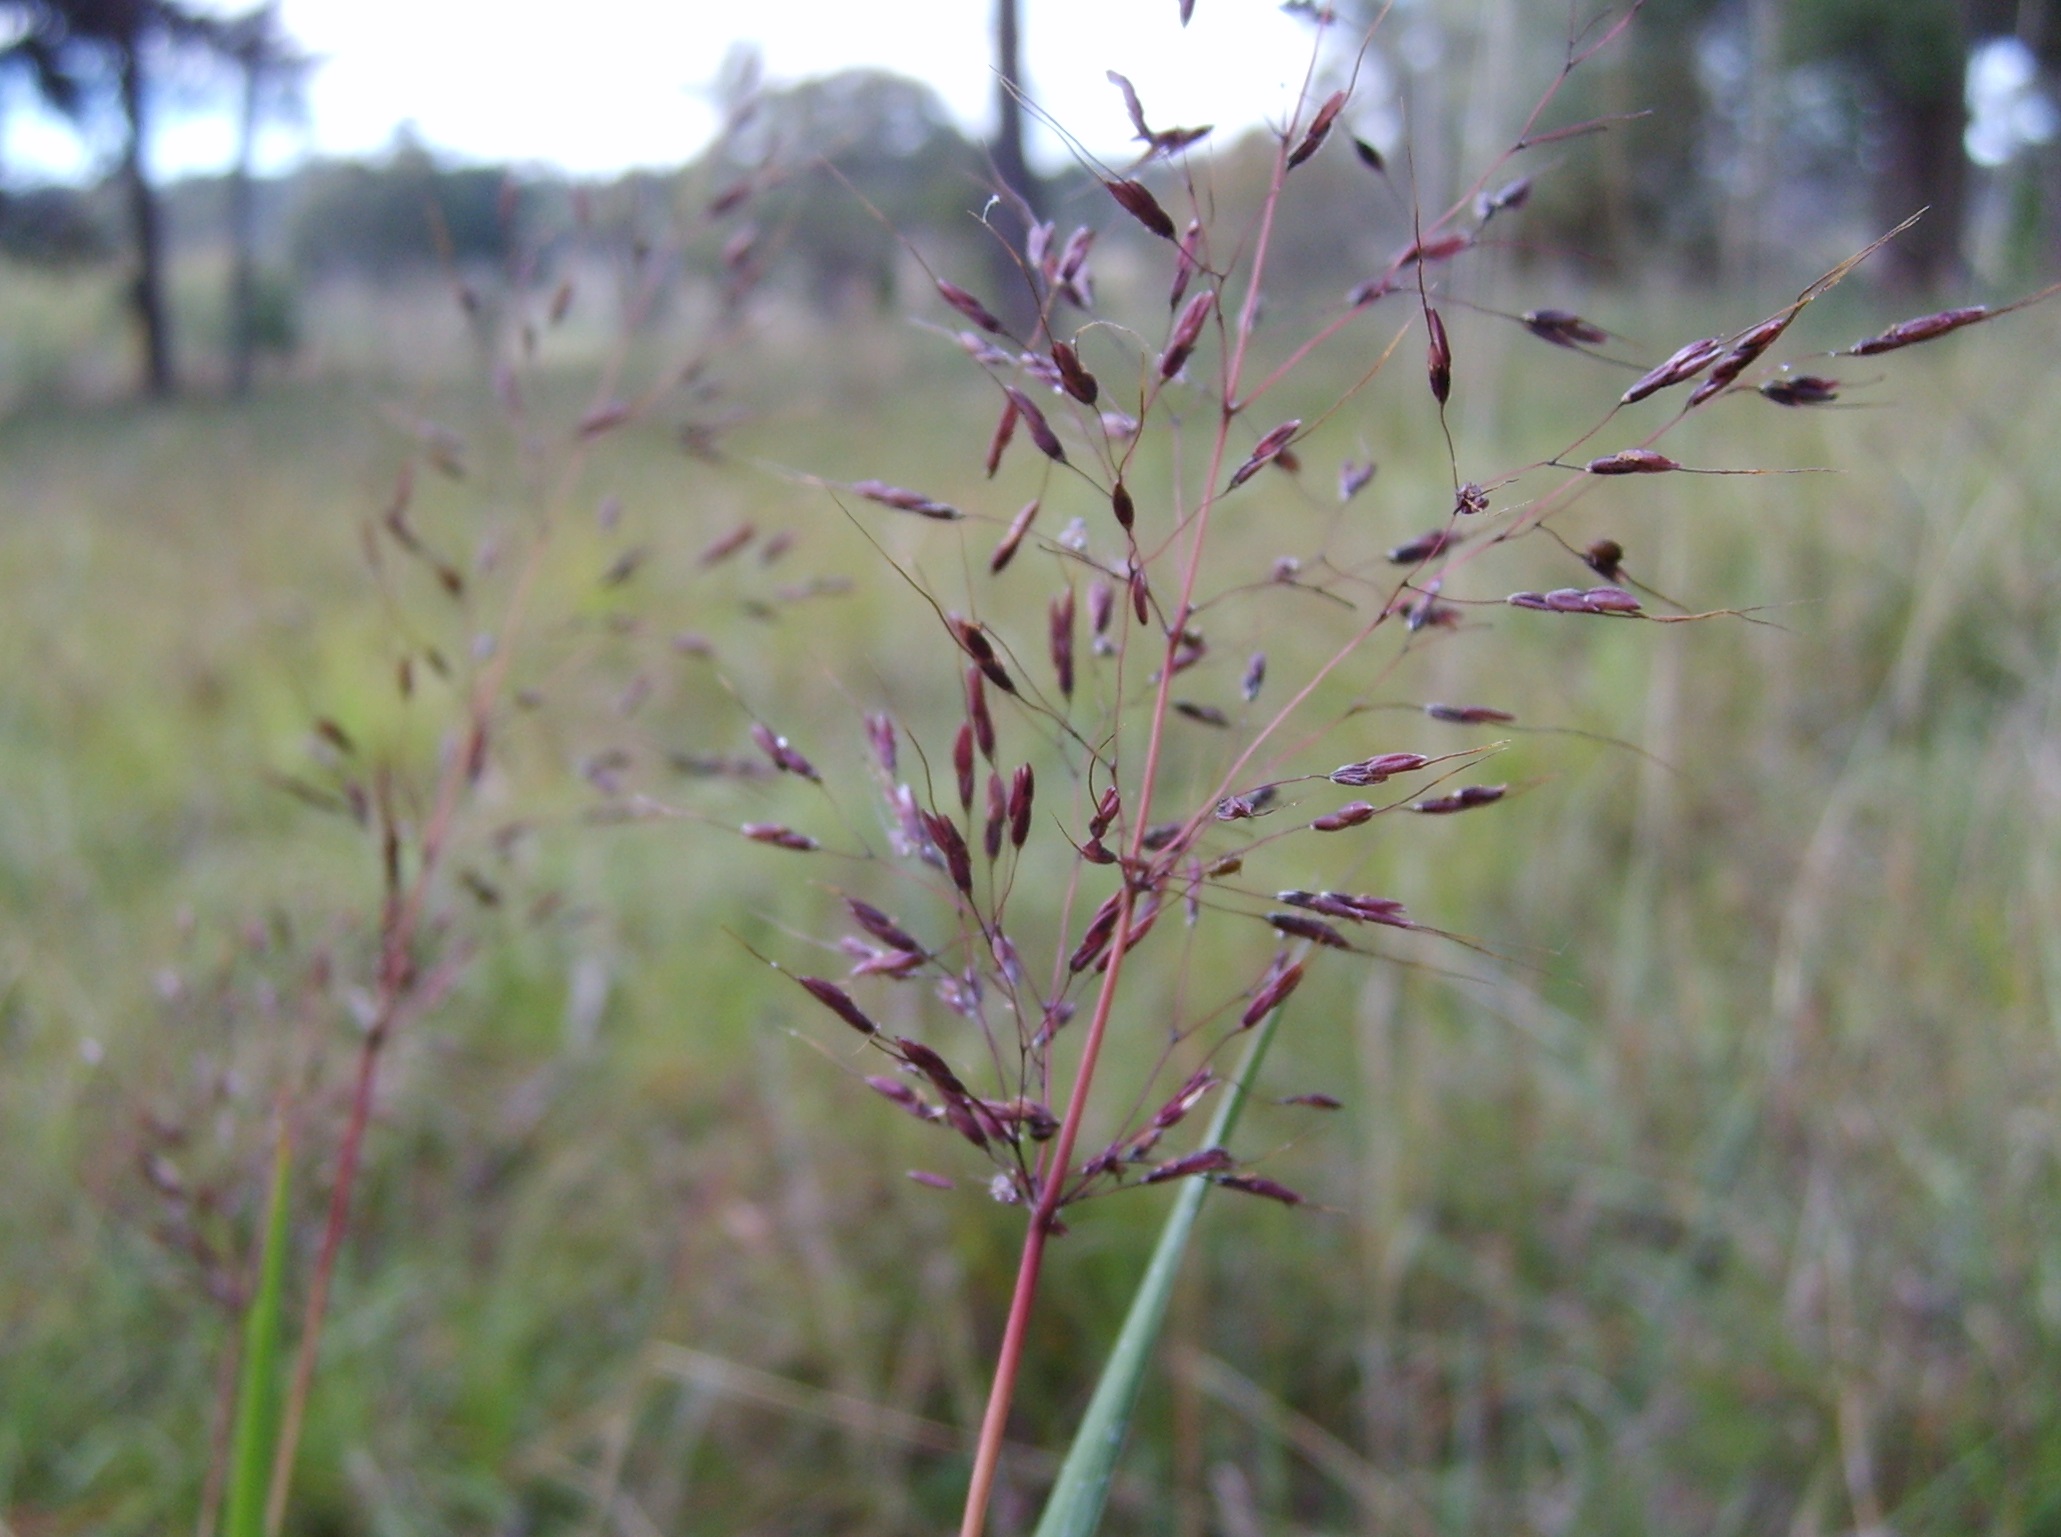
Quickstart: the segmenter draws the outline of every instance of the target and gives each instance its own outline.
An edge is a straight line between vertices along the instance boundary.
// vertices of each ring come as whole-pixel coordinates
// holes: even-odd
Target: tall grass
[[[1293,848],[1365,835],[1354,882],[1480,944],[1309,968],[1231,1168],[1298,1191],[1305,1211],[1216,1199],[1111,1511],[1115,1530],[1285,1528],[1737,1530],[1892,1522],[1909,1531],[2036,1526],[2056,1459],[2044,1201],[2051,1193],[2051,564],[2039,526],[2050,411],[1985,407],[1987,380],[2050,370],[2040,313],[1909,356],[1840,415],[1721,397],[1662,445],[1687,465],[1855,465],[1839,477],[1617,479],[1554,522],[1574,549],[1611,536],[1654,588],[1756,614],[1671,626],[1488,606],[1333,675],[1287,769],[1484,744],[1484,732],[1392,707],[1465,700],[1518,713],[1493,767],[1523,794],[1463,816],[1274,839],[1252,818],[1276,877],[1211,901],[1192,943],[1169,913],[1110,1018],[1106,1102],[1080,1155],[1118,1149],[1104,1184],[1134,1182],[1127,1146],[1193,1064],[1167,1068],[1167,1022],[1203,1021],[1186,1052],[1228,1037],[1269,965],[1266,892],[1339,878]],[[467,825],[424,904],[437,945],[467,940],[442,1001],[384,1055],[307,1413],[297,1523],[903,1530],[956,1509],[1028,1205],[967,1199],[992,1171],[941,1128],[882,1114],[836,1024],[753,954],[816,976],[862,890],[926,936],[1002,914],[995,890],[924,864],[741,853],[739,823],[804,827],[839,854],[885,846],[860,713],[893,711],[909,781],[951,818],[965,650],[903,578],[988,626],[1010,679],[1053,699],[1042,647],[1051,590],[1093,576],[1057,534],[1078,511],[1096,561],[1128,558],[1099,487],[1045,471],[1022,440],[990,493],[978,463],[1000,401],[867,336],[833,336],[837,377],[753,381],[783,414],[734,438],[727,468],[684,464],[656,420],[615,423],[598,458],[550,486],[549,551]],[[471,532],[538,483],[498,411],[418,395],[400,412],[308,387],[249,420],[196,410],[136,435],[121,416],[11,424],[11,777],[7,983],[9,1226],[53,1241],[8,1251],[0,1506],[18,1529],[153,1530],[196,1503],[218,1328],[191,1327],[248,1253],[266,1181],[258,1087],[292,1086],[311,1141],[333,1152],[379,955],[347,917],[378,902],[378,829],[419,836],[426,797],[357,825],[311,818],[294,796],[449,774],[478,708],[462,679],[526,523],[502,518],[498,566]],[[1425,310],[1445,297],[1430,270],[1367,315],[1417,429],[1343,413],[1294,442],[1304,468],[1221,489],[1249,431],[1201,366],[1127,472],[1159,613],[1183,582],[1150,538],[1225,495],[1208,558],[1254,592],[1210,610],[1212,660],[1179,676],[1230,717],[1248,654],[1266,649],[1271,703],[1361,623],[1310,590],[1445,521],[1457,470],[1542,454],[1626,380],[1542,344],[1472,318],[1443,303],[1455,360],[1450,449],[1418,367]],[[1025,957],[1072,952],[1091,896],[1047,912],[1030,899],[1108,877],[1074,863],[1110,758],[1134,807],[1140,746],[1165,732],[1166,796],[1205,813],[1225,794],[1223,731],[1140,685],[1187,625],[1145,623],[1080,669],[1076,709],[1023,710],[990,692],[1002,741],[1036,760],[1038,806],[1007,910]],[[1056,1447],[1073,1420],[1161,1213],[1154,1194],[1128,1190],[1068,1215],[1019,1357],[1014,1439]],[[467,576],[468,609],[389,543],[383,603],[347,577],[409,441],[423,453],[409,527]],[[894,987],[838,983],[882,1029],[963,1058],[972,1032]],[[1705,329],[1737,333],[1787,299],[1764,294],[1709,324],[1587,303],[1652,358]],[[573,439],[601,391],[549,354],[522,380],[529,419]],[[1366,344],[1302,367],[1277,411],[1315,424],[1380,349]],[[883,477],[979,515],[941,530],[821,489]],[[1157,372],[1157,332],[1081,337],[1104,386]],[[997,1459],[996,1524],[1025,1526],[1050,1461]],[[1027,491],[1047,501],[1015,565],[991,586],[978,568]],[[755,757],[752,722],[790,736],[835,798]],[[1558,586],[1566,557],[1499,549],[1507,588]],[[1337,515],[1327,481],[1377,440],[1380,475]],[[1093,422],[1048,402],[1070,461],[1102,465]],[[436,479],[429,416],[465,440],[467,480]],[[1220,337],[1276,359],[1291,349],[1234,309]],[[1270,816],[1310,821],[1348,793],[1307,783]],[[966,1187],[956,1201],[894,1177],[912,1164]],[[1035,1150],[982,1127],[1009,1167],[1036,1176]],[[1350,1120],[1274,1102],[1321,1091],[1350,1103]],[[705,562],[741,519],[755,539],[725,565]],[[1371,615],[1382,584],[1336,584]],[[295,1213],[303,1267],[322,1219]],[[1488,519],[1529,514],[1498,485]]]

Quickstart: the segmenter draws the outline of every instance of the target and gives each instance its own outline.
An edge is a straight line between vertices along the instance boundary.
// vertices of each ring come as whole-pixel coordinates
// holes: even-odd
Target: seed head
[[[1682,468],[1678,462],[1653,450],[1641,448],[1628,448],[1589,461],[1584,467],[1587,473],[1600,476],[1664,473]]]
[[[1119,526],[1127,532],[1132,529],[1135,519],[1135,510],[1133,498],[1120,477],[1113,485],[1111,493],[1111,505],[1113,514]]]
[[[1032,499],[1017,513],[990,558],[991,573],[998,574],[1009,564],[1026,535],[1040,508],[1040,500]],[[1013,403],[1008,409],[1013,412]]]
[[[1684,382],[1700,373],[1725,351],[1725,341],[1721,338],[1712,337],[1690,342],[1642,376],[1620,396],[1620,404],[1630,404],[1644,399],[1660,390]]]
[[[1428,333],[1427,366],[1430,387],[1436,401],[1442,406],[1449,400],[1451,386],[1452,356],[1445,328],[1437,309],[1427,308],[1425,313]]]
[[[943,858],[948,875],[963,895],[972,895],[972,866],[969,852],[963,838],[951,820],[931,812],[919,810],[923,828],[932,844]],[[969,782],[963,801],[970,806],[971,790]]]
[[[1157,1165],[1143,1177],[1142,1184],[1152,1184],[1194,1175],[1218,1172],[1235,1166],[1235,1161],[1228,1151],[1220,1147],[1210,1147]]]
[[[1303,137],[1287,159],[1287,169],[1293,170],[1313,156],[1325,141],[1346,101],[1348,93],[1343,89],[1331,94],[1320,106]]]
[[[925,947],[882,910],[857,898],[847,897],[846,904],[855,921],[873,937],[897,950],[922,955]]]
[[[1341,766],[1328,776],[1333,783],[1349,787],[1362,787],[1380,784],[1397,774],[1416,771],[1424,766],[1431,760],[1417,753],[1401,752],[1379,755],[1362,761]]]
[[[1007,822],[1007,794],[999,773],[991,770],[987,782],[987,815],[984,828],[984,848],[990,864],[999,858]]]
[[[1334,927],[1317,919],[1296,912],[1273,912],[1266,915],[1267,922],[1283,934],[1307,940],[1325,947],[1343,949],[1352,949],[1350,942]]]
[[[1861,340],[1848,349],[1848,353],[1855,356],[1872,356],[1929,340],[1989,318],[1992,312],[1987,306],[1978,305],[1947,310],[1899,322],[1881,333]]]
[[[1486,706],[1428,703],[1422,708],[1429,718],[1448,723],[1468,725],[1481,724],[1502,724],[1514,722],[1517,717],[1512,713]]]
[[[1533,335],[1556,345],[1573,348],[1585,345],[1600,345],[1608,340],[1609,333],[1571,311],[1554,308],[1541,308],[1525,312],[1519,320]]]
[[[985,457],[984,464],[986,474],[990,479],[997,473],[1001,459],[1013,437],[1019,416],[1018,408],[1013,398],[1005,398],[1004,406],[991,437]]]
[[[755,823],[744,823],[739,831],[748,839],[795,851],[814,851],[821,846],[815,839],[779,824]]]
[[[1283,963],[1278,957],[1257,987],[1240,1020],[1241,1028],[1249,1029],[1256,1025],[1270,1013],[1282,1006],[1300,984],[1304,974],[1304,965],[1300,962]]]
[[[1032,766],[1026,762],[1014,771],[1008,801],[1009,834],[1012,845],[1020,850],[1026,842],[1030,831],[1035,782]]]
[[[983,757],[993,762],[996,737],[993,720],[987,704],[984,672],[977,666],[969,666],[965,673],[965,691],[968,720]]]
[[[1375,815],[1377,808],[1370,803],[1361,801],[1347,803],[1330,813],[1318,817],[1310,824],[1313,830],[1321,832],[1331,832],[1343,830],[1363,824]]]
[[[1494,803],[1502,799],[1507,792],[1507,785],[1470,785],[1444,796],[1425,799],[1411,804],[1409,810],[1428,815],[1450,814]]]
[[[1305,1198],[1288,1187],[1261,1176],[1236,1174],[1224,1174],[1216,1177],[1212,1182],[1222,1187],[1270,1199],[1291,1206],[1303,1204]]]
[[[975,730],[970,721],[962,723],[955,734],[952,755],[959,801],[963,809],[970,810],[974,786],[974,758]]]
[[[1291,419],[1270,430],[1258,441],[1248,459],[1232,474],[1229,487],[1236,488],[1283,452],[1302,426],[1301,419]]]
[[[1146,187],[1135,180],[1113,179],[1103,183],[1114,199],[1143,226],[1155,236],[1171,241],[1176,239],[1176,229],[1171,219]]]
[[[973,324],[990,333],[1002,334],[1005,329],[1000,320],[967,290],[944,279],[938,279],[935,286],[947,303]]]
[[[1458,536],[1448,529],[1439,527],[1387,551],[1386,560],[1398,565],[1417,565],[1437,557],[1458,541]]]
[[[891,717],[880,713],[866,715],[865,722],[868,739],[878,765],[885,776],[892,780],[897,771],[898,757],[896,729]]]
[[[878,1033],[878,1027],[856,1004],[847,992],[835,983],[822,978],[798,976],[796,980],[810,993],[840,1018],[864,1035],[872,1036]]]
[[[1779,405],[1797,407],[1829,403],[1837,399],[1840,381],[1820,376],[1798,375],[1767,379],[1757,388],[1765,398]]]
[[[1081,365],[1076,348],[1064,341],[1055,341],[1053,345],[1051,355],[1066,393],[1085,405],[1093,405],[1099,397],[1098,381]]]
[[[1070,700],[1074,690],[1075,599],[1073,589],[1069,587],[1051,601],[1049,612],[1049,645],[1058,687],[1062,696]]]
[[[1172,328],[1167,346],[1161,357],[1158,370],[1160,379],[1169,379],[1179,372],[1193,352],[1216,299],[1215,290],[1203,289],[1189,299]]]
[[[855,494],[885,506],[942,521],[956,520],[964,516],[957,508],[903,488],[891,486],[877,480],[866,480],[853,483],[850,488]]]
[[[1015,406],[1024,425],[1036,446],[1049,458],[1058,463],[1066,463],[1066,457],[1062,444],[1040,409],[1020,390],[1012,386],[1005,386],[1005,393]]]

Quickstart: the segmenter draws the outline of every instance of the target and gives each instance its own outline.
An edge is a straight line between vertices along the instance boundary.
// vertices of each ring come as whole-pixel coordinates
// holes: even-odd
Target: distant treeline
[[[2047,81],[2061,47],[2057,0],[1794,0],[1686,0],[1651,7],[1610,62],[1580,75],[1497,178],[1529,177],[1525,215],[1496,231],[1513,262],[1558,264],[1599,282],[1654,273],[1759,284],[1814,270],[1921,207],[1928,217],[1875,265],[1884,278],[1915,288],[2052,266],[2061,201]],[[524,167],[453,164],[410,137],[372,160],[314,162],[281,179],[231,173],[160,188],[162,260],[224,251],[239,268],[256,341],[288,341],[292,297],[311,283],[341,278],[392,284],[446,267],[545,270],[570,234],[631,250],[675,251],[673,270],[721,280],[748,263],[754,283],[833,313],[893,305],[920,263],[1005,288],[1012,258],[995,231],[1012,227],[989,148],[966,137],[926,85],[884,72],[854,71],[754,94],[733,133],[680,169],[583,183]],[[1341,141],[1299,175],[1275,230],[1274,300],[1336,297],[1410,241],[1413,218],[1478,190],[1451,184],[1454,167],[1490,164],[1518,130],[1502,104],[1529,98],[1568,46],[1563,7],[1413,5],[1376,32],[1344,124],[1385,162],[1381,171]],[[126,160],[98,187],[0,190],[0,253],[17,261],[84,270],[138,265],[136,161]],[[1029,189],[1042,214],[1061,226],[1101,224],[1112,247],[1144,238],[1112,214],[1091,167],[1078,165]],[[1274,145],[1263,131],[1205,142],[1220,197],[1263,190]],[[2017,95],[2001,107],[1969,95],[1970,60],[2000,41],[2016,48]],[[743,183],[751,187],[750,229],[719,244],[693,236],[712,202]]]

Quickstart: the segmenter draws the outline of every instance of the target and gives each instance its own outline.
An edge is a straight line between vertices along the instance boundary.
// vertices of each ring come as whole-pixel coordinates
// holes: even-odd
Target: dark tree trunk
[[[164,282],[164,247],[161,210],[142,161],[148,132],[139,38],[132,34],[123,41],[120,58],[120,95],[126,130],[121,166],[136,248],[136,271],[132,297],[143,345],[144,388],[151,397],[168,398],[175,390]]]
[[[995,0],[995,58],[997,82],[997,128],[988,152],[1000,185],[1001,200],[988,219],[996,237],[991,260],[993,299],[1001,315],[1021,336],[1036,319],[1035,296],[1019,264],[1030,221],[1042,217],[1043,192],[1029,168],[1024,147],[1024,115],[1019,94],[1022,90],[1020,0]]]
[[[1883,273],[1895,286],[1914,291],[1936,291],[1952,285],[1964,276],[1962,240],[1967,201],[1968,165],[1963,146],[1965,113],[1958,89],[1917,99],[1891,95],[1881,103],[1882,157],[1874,188],[1878,222],[1886,229],[1922,208],[1927,210],[1921,222],[1882,251]]]
[[[237,162],[229,186],[229,218],[232,249],[229,302],[230,314],[230,392],[239,398],[248,395],[252,385],[256,344],[255,309],[255,202],[252,172],[264,65],[254,51],[239,60],[243,74]]]

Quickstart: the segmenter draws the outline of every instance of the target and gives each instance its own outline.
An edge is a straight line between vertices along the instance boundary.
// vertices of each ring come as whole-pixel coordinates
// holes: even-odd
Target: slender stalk
[[[1135,907],[1135,891],[1129,874],[1142,854],[1171,701],[1173,661],[1190,613],[1227,452],[1237,387],[1256,322],[1259,291],[1276,210],[1287,171],[1288,137],[1277,151],[1255,245],[1246,294],[1232,332],[1222,395],[1224,402],[1213,439],[1204,490],[1196,512],[1177,605],[1168,632],[1153,707],[1118,916],[1110,943],[1110,958],[1087,1031],[1060,1128],[1042,1170],[1037,1202],[1030,1218],[990,1392],[979,1433],[959,1537],[981,1537],[1040,1278],[1045,1248],[1061,1202],[1123,970]]]
[[[456,819],[467,779],[467,769],[506,678],[514,646],[504,644],[480,678],[472,696],[467,748],[444,765],[436,801],[421,839],[419,867],[406,889],[390,902],[382,921],[379,1007],[360,1047],[350,1111],[339,1151],[323,1235],[304,1313],[292,1383],[286,1402],[266,1506],[266,1537],[277,1537],[283,1526],[297,1449],[312,1384],[331,1283],[347,1228],[364,1139],[375,1097],[379,1060],[395,1027],[421,992],[412,954],[427,892]],[[507,631],[512,634],[519,626],[542,566],[546,538],[539,534],[510,597]]]
[[[1035,1537],[1089,1537],[1099,1521],[1151,1351],[1158,1338],[1173,1292],[1174,1282],[1209,1185],[1205,1180],[1191,1179],[1181,1184],[1155,1248],[1042,1514]],[[1221,1146],[1231,1137],[1279,1025],[1282,1011],[1277,1007],[1256,1026],[1237,1073],[1227,1085],[1205,1135],[1205,1146]]]
[[[1063,1193],[1096,1064],[1113,1008],[1130,930],[1134,904],[1127,885],[1112,940],[1112,958],[1099,991],[1064,1116],[1049,1159],[1044,1162],[1038,1200],[1030,1218],[991,1390],[981,1424],[961,1527],[961,1537],[980,1537],[1004,1439],[1007,1418],[1027,1336],[1045,1248]]]

